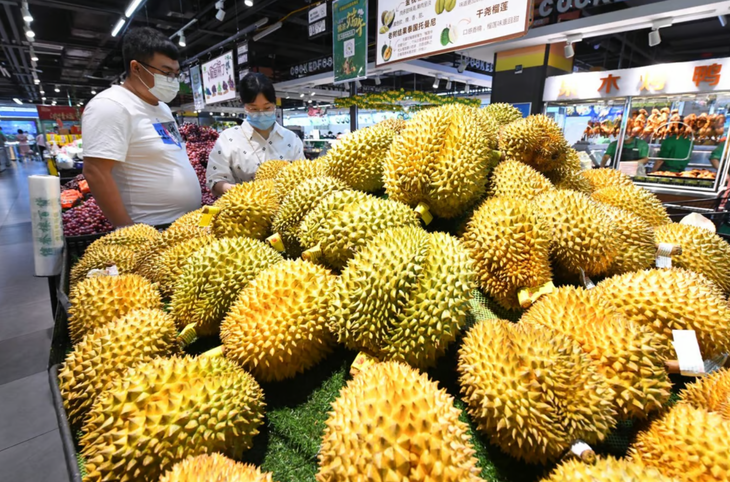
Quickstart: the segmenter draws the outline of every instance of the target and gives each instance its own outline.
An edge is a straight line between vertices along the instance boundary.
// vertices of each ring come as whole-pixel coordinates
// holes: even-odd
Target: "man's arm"
[[[719,170],[719,163],[720,165],[719,159],[710,157],[712,158],[708,159],[710,160],[710,162],[715,169]]]
[[[611,158],[611,156],[606,154],[607,155],[604,155],[601,161],[600,166],[602,168],[604,168],[607,163]]]
[[[105,159],[84,157],[83,174],[93,195],[104,214],[115,227],[120,227],[134,224],[122,202],[118,187],[112,176],[112,169],[114,168],[116,161]]]
[[[664,162],[665,161],[661,159],[656,159],[652,168],[652,172],[658,172],[660,168],[663,164]],[[640,162],[644,161],[643,159],[638,162]],[[648,159],[645,161],[648,162]]]

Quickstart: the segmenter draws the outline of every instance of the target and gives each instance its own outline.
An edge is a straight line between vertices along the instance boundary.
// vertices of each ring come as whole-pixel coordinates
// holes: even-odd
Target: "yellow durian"
[[[276,192],[273,187],[273,183],[264,181],[254,181],[235,185],[215,202],[215,206],[221,209],[214,219],[211,226],[212,234],[219,238],[244,236],[261,240],[265,239],[271,232],[272,221],[279,207],[279,203]]]
[[[509,198],[531,200],[542,193],[556,190],[551,183],[546,177],[529,166],[518,161],[508,160],[501,163],[493,170],[490,182],[489,195],[495,197],[505,197]]]
[[[489,115],[494,118],[499,126],[503,126],[519,120],[523,118],[522,112],[511,104],[507,103],[494,103],[488,105],[482,110]]]
[[[87,250],[78,262],[73,265],[69,277],[69,282],[72,289],[77,284],[87,278],[88,272],[95,269],[103,270],[113,265],[117,267],[118,274],[132,274],[136,269],[138,264],[136,254],[131,250],[123,246],[109,245],[101,245],[92,250]]]
[[[619,187],[610,187],[604,188],[593,193],[592,198],[596,201],[616,207],[632,213],[647,221],[653,228],[671,222],[665,209],[657,197],[652,193],[646,189],[635,186],[621,186]]]
[[[581,175],[587,179],[591,186],[591,190],[594,192],[608,187],[630,187],[634,186],[632,179],[627,175],[615,169],[607,168],[601,168],[582,171]]]
[[[213,235],[203,235],[188,240],[178,244],[166,250],[155,260],[154,273],[151,279],[157,284],[161,294],[164,298],[170,298],[174,292],[175,286],[179,278],[183,274],[183,269],[192,255],[202,248],[210,245],[217,240]]]
[[[526,118],[517,120],[505,126],[500,133],[499,148],[504,154],[507,160],[513,160],[522,162],[541,172],[546,172],[562,166],[565,162],[569,147],[563,136],[562,131],[554,120],[544,115],[533,115]]]
[[[182,224],[174,229],[170,228],[164,231],[160,237],[150,243],[141,251],[137,255],[137,266],[135,273],[154,281],[157,268],[158,261],[162,254],[168,250],[182,243],[195,238],[208,235],[209,231],[209,227],[201,227],[191,223],[189,224]]]
[[[274,178],[275,189],[279,199],[283,199],[297,187],[298,185],[306,180],[326,175],[326,160],[297,160],[280,170],[275,179]]]
[[[656,468],[647,466],[635,460],[619,459],[610,456],[605,458],[598,458],[595,463],[588,463],[574,459],[563,462],[540,482],[679,482],[678,480],[664,475]]]
[[[696,382],[686,385],[684,390],[680,394],[680,401],[684,403],[713,412],[722,412],[726,407],[730,406],[730,369],[724,368],[698,379]]]
[[[601,204],[600,206],[613,222],[616,234],[616,240],[618,247],[613,261],[606,274],[610,276],[651,268],[654,264],[656,257],[655,231],[648,222],[630,212],[607,205]]]
[[[192,456],[176,464],[160,478],[160,482],[272,482],[272,474],[268,472],[262,472],[255,466],[234,461],[217,453]]]
[[[102,246],[119,246],[124,247],[136,253],[141,250],[149,243],[160,237],[160,232],[153,227],[145,224],[135,224],[130,226],[124,227],[107,234],[93,242],[85,251],[92,252]]]
[[[254,178],[255,181],[264,180],[274,180],[278,175],[281,170],[285,168],[289,165],[289,161],[279,160],[272,159],[265,161],[259,165],[256,171]]]

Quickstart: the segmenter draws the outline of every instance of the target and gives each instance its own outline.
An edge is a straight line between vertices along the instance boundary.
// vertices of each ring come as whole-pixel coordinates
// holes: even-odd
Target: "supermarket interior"
[[[730,120],[730,0],[0,0],[0,482],[204,481],[333,482],[730,482]]]

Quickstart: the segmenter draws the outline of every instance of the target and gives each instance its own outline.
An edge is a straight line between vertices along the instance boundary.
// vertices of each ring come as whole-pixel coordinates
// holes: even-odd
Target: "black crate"
[[[64,456],[69,476],[70,482],[82,482],[81,472],[76,457],[76,449],[72,432],[65,412],[58,382],[58,376],[59,366],[56,364],[50,367],[48,372],[53,404],[57,416],[60,436],[62,441]]]
[[[83,255],[87,247],[95,241],[109,233],[103,233],[99,234],[92,234],[76,236],[65,236],[65,242],[66,248],[72,260],[81,258]]]

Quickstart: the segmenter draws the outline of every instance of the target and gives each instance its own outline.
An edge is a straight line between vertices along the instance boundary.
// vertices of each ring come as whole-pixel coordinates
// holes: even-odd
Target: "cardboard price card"
[[[523,36],[527,31],[531,4],[530,0],[378,0],[377,51],[376,64],[379,65],[463,49],[494,42]]]

